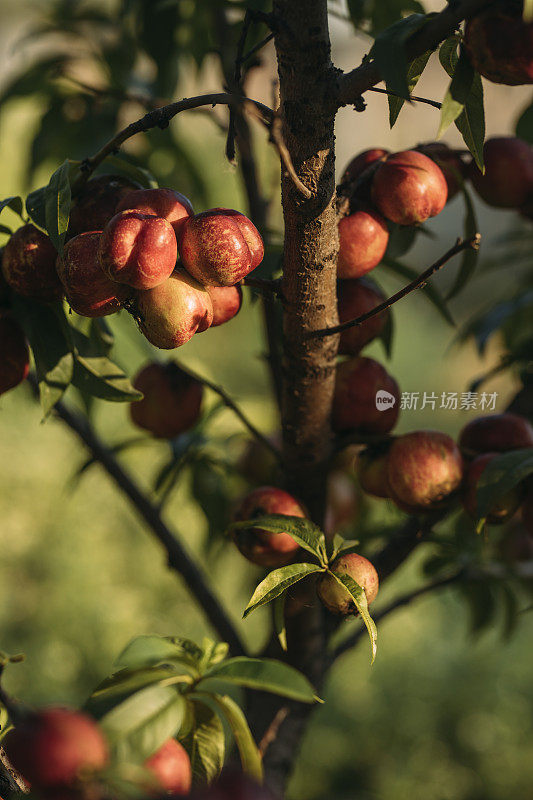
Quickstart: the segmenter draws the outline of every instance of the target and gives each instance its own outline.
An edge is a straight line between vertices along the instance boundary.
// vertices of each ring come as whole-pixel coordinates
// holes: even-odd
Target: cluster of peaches
[[[105,773],[111,761],[108,743],[102,730],[92,718],[83,712],[59,707],[52,707],[28,712],[6,736],[3,746],[9,761],[32,791],[32,795],[48,800],[113,800],[113,795],[105,786]],[[192,770],[189,755],[181,743],[175,739],[169,739],[151,756],[145,761],[136,786],[132,786],[132,796],[151,799],[186,796],[196,800],[272,800],[272,796],[267,790],[252,783],[240,773],[226,772],[212,787],[191,792]]]

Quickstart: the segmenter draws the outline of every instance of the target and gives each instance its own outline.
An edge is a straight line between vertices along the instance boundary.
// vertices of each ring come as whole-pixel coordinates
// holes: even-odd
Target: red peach
[[[209,294],[205,288],[182,269],[176,269],[165,282],[151,289],[138,292],[134,302],[134,315],[138,320],[141,331],[152,344],[161,349],[171,349],[181,346],[191,339],[194,334],[202,332],[209,328],[213,317],[212,303]]]
[[[171,362],[164,365],[155,363],[151,363],[143,367],[134,378],[133,384],[143,395],[143,399],[130,404],[130,415],[133,423],[139,427],[149,431],[154,437],[171,439],[190,429],[200,417],[204,386],[175,364]]]
[[[27,376],[29,372],[29,351],[24,333],[17,322],[7,315],[1,315],[0,320],[0,395],[19,385]]]
[[[475,69],[486,78],[494,83],[510,85],[533,84],[533,22],[526,23],[523,18],[522,3],[501,2],[489,4],[488,9],[482,9],[480,13],[468,20],[465,29],[465,47]]]
[[[127,288],[111,280],[104,274],[98,259],[98,255],[101,236],[101,232],[86,232],[71,238],[64,248],[63,257],[58,257],[56,266],[58,274],[64,287],[67,300],[71,308],[77,313],[86,317],[102,317],[120,310],[122,303],[129,295]]]
[[[343,323],[361,316],[370,311],[386,299],[381,290],[372,282],[368,279],[363,278],[355,280],[343,280],[338,282],[337,289],[339,322]],[[348,355],[356,355],[369,343],[381,334],[390,315],[390,310],[385,310],[360,325],[347,329],[341,333],[338,353]]]
[[[390,153],[390,151],[379,148],[373,148],[364,151],[351,159],[345,169],[341,179],[341,183],[357,180],[368,167]]]
[[[469,176],[477,193],[488,205],[498,208],[518,209],[526,204],[533,192],[533,150],[527,142],[515,137],[495,137],[486,141],[484,145],[484,154],[485,174],[481,173],[473,161],[469,167]]]
[[[387,470],[387,459],[389,444],[384,447],[367,447],[358,454],[355,464],[356,473],[363,491],[373,496],[384,498],[390,498],[390,488],[388,483]]]
[[[527,419],[518,415],[510,413],[504,413],[479,417],[466,424],[459,436],[459,445],[464,454],[469,457],[488,452],[505,452],[511,450],[533,447],[533,428]]]
[[[418,151],[405,151],[388,156],[377,167],[372,180],[372,199],[378,210],[388,219],[400,225],[412,225],[423,222],[441,212],[447,200],[447,184],[442,171],[432,159]]]
[[[194,213],[191,203],[185,195],[167,188],[154,188],[131,191],[123,196],[117,206],[117,212],[125,210],[136,210],[142,213],[154,215],[165,219],[173,226],[176,237],[185,219]]]
[[[465,509],[472,518],[477,519],[477,494],[479,481],[483,472],[496,455],[495,453],[486,453],[475,458],[469,465],[465,473],[462,497],[462,502]],[[519,487],[515,487],[497,500],[486,519],[488,524],[502,524],[518,510],[522,497],[522,493]]]
[[[60,299],[63,293],[63,288],[56,271],[55,265],[57,252],[49,237],[29,223],[20,228],[12,235],[4,249],[2,261],[2,267],[5,279],[9,286],[22,296],[31,298],[43,302],[50,302]]]
[[[3,743],[5,750],[11,764],[33,788],[40,789],[68,786],[76,781],[82,774],[103,769],[108,762],[108,749],[102,733],[94,721],[84,713],[61,708],[50,708],[33,713],[18,726],[8,733]]]
[[[339,575],[346,574],[360,586],[364,589],[368,605],[372,603],[378,594],[379,582],[377,571],[370,561],[364,557],[355,553],[350,553],[336,559],[330,568],[333,573]],[[345,615],[358,613],[355,604],[345,588],[338,583],[331,575],[325,574],[317,581],[317,592],[320,599],[327,609],[333,613]]]
[[[339,238],[339,249],[337,267],[338,278],[359,278],[371,270],[379,264],[386,250],[389,238],[389,232],[385,221],[381,215],[370,209],[360,209],[349,215],[342,218],[338,224]]]
[[[453,439],[446,434],[436,431],[427,430],[413,432],[399,437],[393,441],[387,456],[387,477],[392,499],[398,502],[399,507],[403,509],[425,509],[433,507],[445,500],[460,486],[463,474],[463,464],[461,454]]]
[[[263,243],[259,233],[253,224],[246,216],[232,209],[215,208],[186,219],[179,233],[179,253],[184,267],[192,276],[205,285],[216,286],[232,286],[241,280],[261,263],[264,253]]]
[[[342,362],[337,368],[335,391],[333,400],[332,423],[335,430],[339,431],[354,430],[364,433],[388,433],[396,424],[399,413],[399,402],[400,394],[398,385],[381,364],[372,359],[360,356]]]
[[[151,756],[145,761],[145,767],[152,773],[161,789],[174,795],[189,795],[192,779],[192,771],[190,759],[184,747],[174,739],[169,739]]]
[[[69,237],[85,232],[96,231],[101,231],[118,210],[117,205],[123,196],[140,186],[128,179],[121,176],[105,174],[89,180],[73,200],[70,213],[68,232]]]
[[[287,532],[279,533],[272,533],[260,528],[253,528],[246,530],[234,530],[234,540],[240,552],[250,561],[261,566],[274,567],[280,567],[292,562],[299,548],[297,543]],[[289,516],[306,517],[306,513],[302,505],[293,497],[283,490],[270,486],[265,486],[252,491],[244,498],[235,515],[235,521],[244,521],[272,514],[281,514]]]
[[[416,150],[431,158],[441,169],[445,178],[448,190],[447,201],[449,202],[459,191],[466,175],[466,167],[458,154],[445,144],[441,142],[430,142],[418,146]]]
[[[177,256],[177,243],[173,228],[169,222],[163,218],[133,210],[120,211],[113,217],[103,230],[100,244],[99,257],[102,268],[111,280],[126,284],[140,290],[146,290],[158,286],[168,278],[175,268]]]
[[[219,287],[207,286],[208,291],[213,305],[213,321],[210,327],[215,327],[223,324],[227,322],[237,315],[240,310],[242,303],[242,290],[240,286]]]

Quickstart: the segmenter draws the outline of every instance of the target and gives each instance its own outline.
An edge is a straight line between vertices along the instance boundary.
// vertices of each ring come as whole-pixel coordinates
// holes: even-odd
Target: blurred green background
[[[531,614],[522,615],[512,639],[503,639],[500,623],[480,636],[472,636],[467,610],[452,588],[398,612],[381,626],[379,658],[370,669],[366,641],[338,661],[326,685],[325,704],[314,713],[290,788],[290,800],[412,800],[530,800],[533,782],[533,681],[530,668]],[[176,576],[167,570],[162,551],[97,465],[76,476],[87,455],[63,423],[51,419],[42,424],[40,410],[24,386],[0,398],[0,649],[25,652],[26,663],[9,668],[5,686],[28,702],[81,703],[94,685],[111,670],[114,658],[131,637],[144,633],[177,634],[199,640],[210,628]],[[5,94],[15,74],[30,64],[35,42],[17,44],[54,6],[50,3],[0,3],[3,25],[0,35],[0,61],[4,90],[0,107],[1,197],[25,192],[42,184],[64,157],[89,155],[99,144],[95,115],[103,111],[69,88],[43,134],[43,117],[51,98],[36,84],[24,92]],[[157,131],[132,142],[128,152],[152,169],[161,182],[189,194],[197,210],[216,205],[247,209],[238,171],[224,160],[224,135],[206,114],[182,115],[165,134]],[[394,308],[395,335],[390,368],[405,392],[465,391],[470,381],[496,363],[502,348],[496,336],[481,361],[471,345],[454,345],[455,330],[443,322],[422,294],[415,293]],[[242,313],[227,326],[204,333],[173,355],[183,363],[222,384],[264,432],[275,432],[277,425],[264,358],[261,314],[247,293]],[[239,620],[250,593],[261,574],[208,529],[207,519],[191,495],[191,474],[186,472],[168,499],[164,516],[198,558],[252,649],[258,649],[267,635],[267,615],[256,614],[244,623]],[[338,125],[339,172],[352,154],[373,144],[400,149],[434,137],[437,122],[433,108],[406,108],[393,132],[388,130],[386,104],[374,96],[365,115],[343,110]],[[458,198],[429,226],[436,238],[421,238],[404,261],[419,271],[449,247],[461,231],[462,200]],[[147,440],[119,455],[122,462],[149,492],[157,472],[170,456],[169,444]],[[117,339],[115,358],[131,375],[154,354],[124,313],[110,320]],[[509,134],[529,93],[487,87],[488,133]],[[135,435],[125,405],[98,402],[92,413],[97,430],[111,446]],[[431,426],[454,434],[477,412],[437,410],[403,411],[399,432]],[[452,309],[458,325],[498,296],[498,283],[483,269]],[[209,58],[199,68],[191,57],[182,60],[175,98],[220,87],[221,79]],[[261,129],[254,131],[262,180],[272,197],[271,227],[280,229],[276,160]],[[525,226],[513,213],[499,213],[477,204],[486,253],[503,232]],[[345,22],[331,21],[335,56],[341,67],[356,63],[364,47]],[[215,416],[209,428],[217,438],[231,437],[225,453],[236,460],[246,445],[245,431],[226,409]],[[380,604],[420,582],[420,562],[432,545],[427,545],[384,589]],[[359,509],[376,531],[403,517],[385,502],[358,499]],[[275,66],[271,49],[251,76],[249,94],[268,101]],[[503,410],[519,383],[510,373],[489,381],[484,390],[498,392],[497,410]],[[445,82],[434,64],[420,83],[420,93],[440,98]],[[374,273],[387,292],[401,285],[380,267]],[[449,286],[458,264],[452,264],[433,280],[442,288]],[[139,116],[143,111],[134,104],[120,110],[120,123]],[[81,145],[68,126],[80,121],[89,133]],[[234,498],[247,487],[244,480],[230,476],[229,485]],[[382,345],[373,343],[367,353],[384,361]],[[37,48],[52,47],[49,40],[37,38]],[[150,76],[149,66],[141,62],[140,75]],[[2,221],[17,226],[7,210]]]

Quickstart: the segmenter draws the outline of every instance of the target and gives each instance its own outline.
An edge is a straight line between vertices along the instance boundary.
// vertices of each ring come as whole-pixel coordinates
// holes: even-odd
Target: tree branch
[[[481,9],[488,4],[488,0],[457,0],[448,3],[441,12],[428,20],[423,26],[409,37],[405,46],[406,58],[408,62],[428,51],[436,49],[438,45],[455,31],[463,20],[474,15]],[[354,104],[361,95],[383,80],[375,61],[371,60],[362,64],[353,70],[339,77],[337,101],[339,106]]]
[[[128,498],[141,518],[145,521],[166,552],[168,565],[182,577],[187,587],[205,613],[208,620],[222,640],[228,643],[233,653],[237,655],[245,654],[245,647],[230,619],[222,607],[220,598],[216,597],[207,584],[206,579],[182,545],[162,520],[159,510],[141,491],[133,480],[98,436],[86,418],[76,411],[69,408],[63,401],[59,401],[54,408],[55,414],[64,421],[87,447],[95,460],[99,462],[118,487]],[[29,376],[28,380],[37,392],[37,382],[34,376]]]
[[[430,105],[435,108],[440,109],[442,105],[440,102],[430,99],[414,95],[409,95],[409,100],[413,102],[418,102]],[[368,90],[376,93],[385,94],[391,96],[397,97],[401,99],[406,99],[400,94],[396,92],[386,89],[375,87],[373,87]]]
[[[463,569],[452,575],[426,584],[416,589],[399,596],[380,611],[373,615],[373,619],[376,624],[393,612],[398,609],[409,604],[422,596],[461,580],[466,572]],[[343,654],[354,647],[362,636],[367,633],[366,627],[361,626],[358,630],[338,645],[333,654],[333,661]]]
[[[477,250],[480,246],[481,236],[478,232],[475,236],[465,241],[459,238],[454,246],[414,280],[392,296],[363,315],[335,326],[310,332],[309,337],[314,338],[321,338],[342,332],[353,327],[359,326],[371,318],[381,313],[416,289],[424,285],[431,276],[440,269],[452,258],[459,253],[467,249]]]

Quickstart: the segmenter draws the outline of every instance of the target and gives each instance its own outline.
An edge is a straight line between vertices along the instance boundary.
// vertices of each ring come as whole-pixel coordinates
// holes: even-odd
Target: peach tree
[[[533,105],[523,111],[514,137],[485,138],[482,78],[509,86],[533,83],[533,3],[529,0],[456,0],[429,14],[418,0],[348,0],[345,9],[324,0],[207,0],[203,3],[135,1],[104,10],[97,4],[54,2],[28,40],[51,40],[5,88],[0,101],[37,94],[46,98],[29,157],[29,180],[43,164],[58,163],[46,186],[2,201],[2,283],[0,287],[0,392],[5,393],[25,381],[40,402],[45,420],[64,422],[102,468],[137,511],[208,620],[217,639],[192,642],[175,631],[167,637],[139,634],[117,658],[115,671],[94,690],[82,709],[30,708],[0,688],[2,763],[0,786],[4,798],[26,793],[39,798],[109,798],[190,795],[201,799],[282,797],[295,754],[333,662],[368,632],[372,660],[377,656],[378,620],[423,594],[452,584],[476,614],[495,599],[517,613],[523,594],[532,591],[525,563],[533,556],[531,382],[531,271],[520,286],[499,287],[490,307],[472,318],[458,335],[484,351],[491,336],[501,336],[506,351],[499,364],[469,387],[474,392],[496,372],[513,369],[523,384],[507,412],[475,418],[456,441],[433,429],[394,435],[402,395],[397,381],[382,364],[360,352],[378,337],[390,357],[393,305],[421,287],[437,313],[453,324],[449,302],[465,290],[477,268],[480,239],[471,189],[487,204],[533,218]],[[249,420],[226,388],[183,366],[178,349],[198,334],[225,324],[250,301],[261,303],[267,355],[281,432],[269,436]],[[162,500],[189,470],[194,476],[195,498],[215,534],[265,572],[242,615],[268,604],[272,610],[270,639],[262,652],[250,654],[217,592],[162,513]],[[453,124],[465,140],[461,149],[413,140],[411,149],[397,153],[354,146],[354,156],[335,185],[335,118],[340,108],[353,107],[354,134],[371,92],[387,94],[391,128],[406,102],[435,106],[437,140]],[[203,177],[170,133],[173,118],[202,109],[225,131],[226,157],[240,171],[248,208],[194,208],[184,191],[203,201]],[[139,438],[109,447],[93,428],[91,409],[96,401],[128,403],[133,426],[159,440],[170,456],[155,478],[153,496],[141,489],[120,462],[120,452]],[[400,527],[367,539],[364,519],[328,504],[328,478],[334,472],[355,477],[363,492],[393,504],[406,516]],[[419,275],[402,260],[433,218],[459,193],[465,202],[462,237]],[[235,413],[250,438],[240,463],[209,456],[210,422],[220,405],[202,410],[206,392]],[[351,71],[341,72],[331,60],[327,13],[344,15],[369,41],[368,54]],[[261,182],[253,126],[257,126],[276,150],[281,164],[282,235],[270,225],[268,192]],[[370,614],[380,585],[430,539],[423,584]],[[113,358],[116,314],[133,316],[151,358],[136,376],[129,376]],[[142,158],[124,154],[122,145],[139,135],[176,156],[162,187]],[[249,95],[249,79],[271,40],[276,48],[277,84],[271,106]],[[212,93],[174,100],[185,63],[199,71],[215,54],[219,87]],[[418,79],[434,56],[450,80],[441,101],[413,95]],[[528,229],[502,244],[502,264],[527,260],[532,233]],[[433,275],[457,255],[462,257],[446,298],[430,281]],[[248,481],[248,491],[230,516],[235,469]],[[397,276],[404,286],[389,298],[378,283],[382,270]],[[226,729],[231,731],[243,769],[221,773],[231,757]],[[342,636],[342,619],[359,614],[361,627]],[[231,686],[246,690],[239,705],[228,692]],[[1,653],[0,672],[19,658]],[[72,48],[54,48],[58,32]],[[80,43],[98,44],[75,58]],[[490,527],[509,521],[504,537]],[[86,83],[85,74],[101,75],[98,83]],[[139,66],[151,63],[151,79]]]

